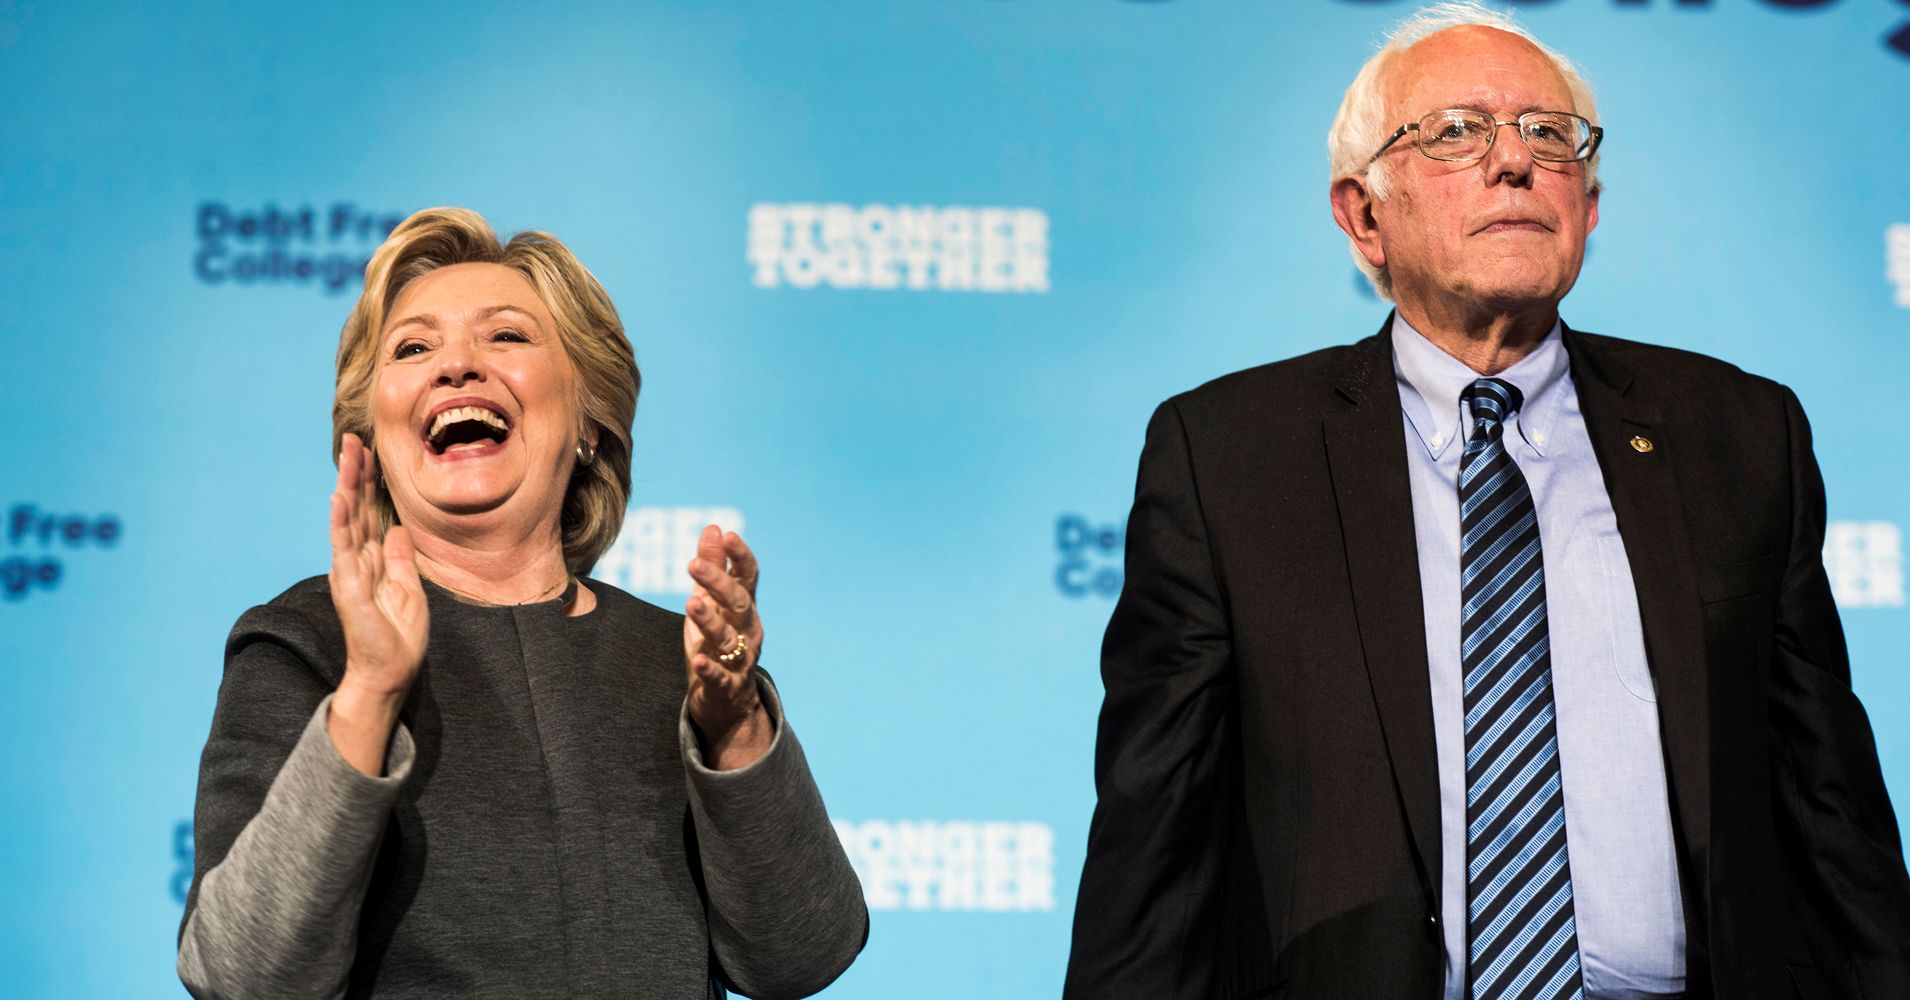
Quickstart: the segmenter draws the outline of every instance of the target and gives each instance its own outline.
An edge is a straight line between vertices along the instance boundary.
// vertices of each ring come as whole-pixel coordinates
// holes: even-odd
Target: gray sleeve
[[[688,778],[689,798],[707,893],[710,941],[723,979],[740,994],[760,1000],[805,997],[823,989],[849,966],[867,939],[868,916],[860,886],[833,827],[794,732],[783,717],[780,699],[771,681],[761,677],[762,699],[776,728],[771,748],[762,758],[744,768],[718,772],[705,767],[686,710],[679,718],[679,735]]]
[[[415,746],[405,725],[395,726],[385,757],[385,777],[367,777],[342,758],[328,733],[329,695],[319,705],[272,784],[258,813],[247,823],[221,862],[204,874],[179,944],[178,973],[189,991],[198,998],[343,996],[354,957],[359,915],[379,842],[391,808],[412,767]]]

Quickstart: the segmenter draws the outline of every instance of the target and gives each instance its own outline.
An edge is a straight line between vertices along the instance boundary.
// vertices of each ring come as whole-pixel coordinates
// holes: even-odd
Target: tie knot
[[[1502,422],[1518,410],[1522,402],[1522,392],[1514,385],[1499,378],[1481,378],[1472,383],[1462,394],[1462,400],[1468,404],[1475,420],[1489,420],[1495,423]]]

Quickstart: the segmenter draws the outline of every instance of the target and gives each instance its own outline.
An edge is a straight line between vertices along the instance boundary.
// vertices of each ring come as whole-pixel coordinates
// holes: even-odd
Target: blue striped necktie
[[[1541,544],[1535,507],[1527,483],[1503,443],[1503,424],[1521,406],[1521,391],[1504,380],[1483,377],[1462,393],[1474,421],[1460,464],[1463,701],[1466,761],[1468,992],[1472,1000],[1581,998],[1582,989],[1554,714]]]

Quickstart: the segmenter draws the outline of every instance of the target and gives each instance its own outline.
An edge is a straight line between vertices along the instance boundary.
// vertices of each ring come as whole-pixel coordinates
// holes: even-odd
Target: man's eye
[[[1463,117],[1454,115],[1442,117],[1435,121],[1430,131],[1433,139],[1440,142],[1465,142],[1477,137],[1481,130],[1476,123]]]
[[[421,353],[427,349],[423,343],[413,340],[400,343],[393,353],[393,357],[400,359],[408,357]]]

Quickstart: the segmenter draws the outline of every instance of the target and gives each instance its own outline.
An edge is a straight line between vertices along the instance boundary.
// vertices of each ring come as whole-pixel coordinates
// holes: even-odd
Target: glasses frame
[[[1511,121],[1498,120],[1495,116],[1471,109],[1455,108],[1432,112],[1415,121],[1401,125],[1368,160],[1369,166],[1409,132],[1415,135],[1413,145],[1422,155],[1440,162],[1468,162],[1485,158],[1493,146],[1500,126],[1513,126],[1517,128],[1520,139],[1536,160],[1547,162],[1584,162],[1593,157],[1602,143],[1604,130],[1582,116],[1567,112],[1547,111],[1524,112]],[[1426,150],[1420,137],[1425,135],[1420,126],[1430,118],[1454,113],[1479,116],[1489,119],[1491,123],[1485,148],[1476,156],[1455,159],[1436,156]],[[1578,119],[1589,131],[1590,138],[1582,155],[1562,160],[1540,156],[1525,137],[1525,124],[1528,119],[1540,115],[1563,116]]]

